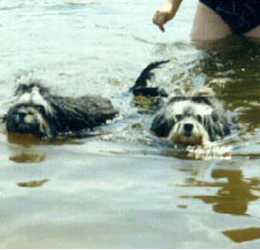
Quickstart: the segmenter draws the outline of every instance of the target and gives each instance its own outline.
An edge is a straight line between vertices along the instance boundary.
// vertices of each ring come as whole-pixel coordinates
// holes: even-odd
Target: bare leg
[[[202,3],[198,3],[197,11],[195,17],[193,25],[193,27],[191,35],[192,40],[196,41],[215,40],[223,38],[231,34],[232,32],[228,25],[223,21],[223,19],[212,10],[203,4]],[[260,31],[259,34],[260,36]]]
[[[260,25],[250,31],[244,34],[245,36],[253,38],[259,38],[260,40]]]

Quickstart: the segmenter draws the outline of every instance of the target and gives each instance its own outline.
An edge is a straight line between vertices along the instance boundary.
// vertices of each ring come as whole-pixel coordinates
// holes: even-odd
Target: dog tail
[[[141,73],[135,82],[135,84],[134,88],[137,87],[146,87],[147,85],[147,81],[152,79],[150,78],[152,78],[154,74],[151,71],[157,68],[163,64],[165,64],[169,62],[171,60],[166,60],[162,61],[154,62],[148,65]]]
[[[154,76],[154,73],[151,71],[153,70],[160,67],[160,66],[169,62],[171,60],[166,60],[162,61],[154,62],[148,65],[141,73],[138,77],[135,82],[135,84],[130,90],[136,97],[136,95],[153,96],[167,96],[166,92],[164,90],[157,87],[148,87],[147,84],[150,79]]]

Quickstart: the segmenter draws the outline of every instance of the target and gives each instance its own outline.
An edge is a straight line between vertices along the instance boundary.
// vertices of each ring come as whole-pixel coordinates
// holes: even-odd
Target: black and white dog
[[[80,133],[84,130],[92,130],[93,128],[102,124],[109,120],[113,119],[118,113],[111,104],[110,100],[97,96],[84,96],[75,98],[58,96],[51,93],[49,89],[45,87],[42,84],[35,82],[28,84],[20,84],[15,91],[15,99],[4,118],[4,122],[8,133],[31,134],[37,137],[52,139],[67,134],[72,135],[76,135]]]
[[[172,142],[179,145],[205,145],[209,143],[223,138],[231,133],[231,128],[232,124],[229,120],[227,115],[220,102],[215,97],[201,92],[202,93],[197,92],[190,95],[179,93],[170,98],[156,114],[151,126],[151,131],[156,135],[160,137],[166,138]],[[153,75],[152,70],[159,67],[159,66],[168,62],[169,61],[163,61],[150,64],[144,69],[131,90],[135,96],[140,95],[151,97],[156,96],[167,97],[166,91],[157,87],[148,87],[148,80],[150,80]]]

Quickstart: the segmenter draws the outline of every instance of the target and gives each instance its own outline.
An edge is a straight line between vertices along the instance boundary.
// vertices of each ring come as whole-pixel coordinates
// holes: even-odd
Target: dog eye
[[[197,120],[200,122],[202,122],[202,116],[201,115],[197,115]]]
[[[179,122],[182,118],[182,115],[176,115],[176,118]]]
[[[218,114],[217,113],[213,113],[212,116],[213,121],[216,122],[219,120]]]
[[[42,106],[38,106],[38,108],[39,112],[43,113],[44,112],[44,108]]]

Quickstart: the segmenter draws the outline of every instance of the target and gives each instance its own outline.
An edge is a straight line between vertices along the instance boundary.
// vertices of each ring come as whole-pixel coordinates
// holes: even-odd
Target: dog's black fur
[[[188,119],[186,118],[194,119],[193,121],[203,127],[210,141],[215,141],[219,139],[223,138],[231,133],[231,129],[232,125],[227,117],[226,113],[216,98],[212,96],[204,96],[201,94],[190,96],[186,96],[185,94],[181,94],[173,97],[169,99],[161,109],[156,113],[151,126],[151,131],[156,135],[160,137],[169,137],[170,134],[174,126],[183,119]],[[162,61],[149,64],[141,73],[137,79],[134,86],[129,90],[136,96],[142,95],[140,96],[152,97],[157,96],[161,98],[168,97],[168,93],[164,89],[157,87],[148,87],[149,81],[153,75],[151,71],[157,68],[161,65],[170,62],[168,61]],[[213,110],[211,114],[203,117],[199,115],[194,113],[193,107],[197,104],[201,104]],[[174,104],[184,102],[188,105],[183,109],[183,113],[176,118],[175,114],[170,112],[169,111]]]
[[[151,71],[153,70],[160,67],[160,66],[169,62],[171,61],[169,60],[164,60],[166,61],[161,61],[152,63],[147,66],[141,73],[135,82],[134,86],[129,90],[136,96],[143,95],[141,96],[156,97],[167,97],[168,95],[164,89],[159,87],[149,87],[148,85],[148,81],[151,80],[154,75],[155,74]]]
[[[97,96],[68,97],[64,97],[52,94],[49,89],[43,86],[42,84],[36,82],[28,84],[20,84],[15,91],[15,95],[18,101],[11,106],[4,118],[6,125],[7,133],[13,133],[32,134],[41,138],[53,138],[67,134],[76,135],[85,130],[91,130],[97,126],[103,124],[108,120],[112,119],[119,113],[114,108],[108,99]],[[34,100],[32,98],[28,102],[28,98],[33,95],[33,91],[35,91],[38,97],[42,98],[42,103]],[[27,120],[31,120],[31,122],[26,122],[26,116]]]
[[[151,130],[158,136],[163,137],[168,137],[171,131],[175,124],[183,119],[188,117],[193,118],[203,126],[206,130],[209,136],[210,141],[215,141],[231,134],[231,125],[227,118],[223,109],[219,105],[217,108],[215,98],[211,97],[201,96],[189,97],[181,96],[177,96],[169,100],[165,107],[164,107],[156,114],[151,126]],[[172,113],[172,116],[167,115],[167,107],[175,103],[182,101],[188,100],[191,104],[181,116],[182,117],[175,117]],[[198,103],[209,106],[213,108],[213,111],[211,115],[203,116],[193,113],[192,106]]]

